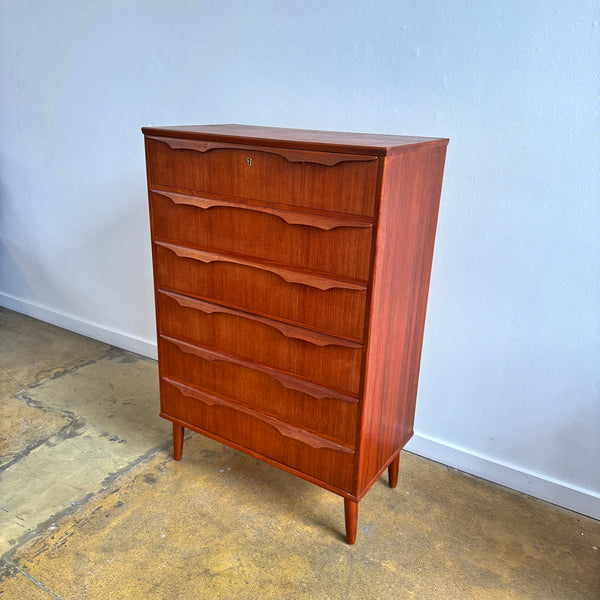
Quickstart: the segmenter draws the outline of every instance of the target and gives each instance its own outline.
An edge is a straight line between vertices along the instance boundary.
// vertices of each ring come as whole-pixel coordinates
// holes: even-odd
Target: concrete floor
[[[407,453],[402,454],[398,487],[391,491],[384,476],[360,503],[357,545],[345,545],[342,498],[194,433],[187,436],[181,463],[171,459],[170,424],[158,417],[157,369],[155,362],[0,308],[0,595],[2,600],[99,599],[326,599],[496,599],[591,600],[600,598],[600,523]]]

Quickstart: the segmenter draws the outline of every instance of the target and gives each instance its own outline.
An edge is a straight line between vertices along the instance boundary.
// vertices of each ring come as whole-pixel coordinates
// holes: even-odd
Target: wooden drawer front
[[[214,393],[265,414],[281,419],[353,447],[355,442],[357,409],[358,401],[353,397],[266,367],[262,367],[245,360],[223,354],[216,351],[164,336],[159,338],[159,348],[162,364],[162,375]]]
[[[357,343],[300,328],[287,324],[170,292],[158,291],[157,298],[161,333],[173,337],[180,338],[246,357],[256,362],[305,377],[315,382],[331,386],[358,395],[359,391],[362,346]]]
[[[147,138],[147,160],[150,184],[271,202],[279,204],[320,209],[345,213],[373,216],[376,190],[378,160],[374,156],[313,152],[263,147],[238,147],[199,141],[174,138]]]
[[[366,221],[343,219],[278,209],[220,199],[154,191],[150,195],[154,237],[234,252],[277,262],[359,279],[368,280],[372,225]]]
[[[305,272],[282,268],[270,263],[260,263],[228,255],[208,252],[172,244],[157,242],[155,246],[155,274],[157,287],[216,301],[236,308],[317,328],[333,334],[358,340],[362,339],[367,286],[353,281],[337,280]]]
[[[172,417],[233,443],[252,452],[257,453],[343,490],[351,490],[354,456],[353,451],[308,433],[294,426],[233,404],[221,398],[175,381],[162,379],[161,384],[161,398],[162,416]]]

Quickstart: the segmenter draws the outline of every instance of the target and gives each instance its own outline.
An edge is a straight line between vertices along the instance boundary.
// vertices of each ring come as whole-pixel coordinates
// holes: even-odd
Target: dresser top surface
[[[272,146],[312,150],[385,156],[418,150],[426,146],[446,146],[449,139],[438,138],[362,133],[354,133],[282,128],[231,124],[214,124],[208,125],[155,127],[143,127],[142,131],[147,136],[170,137],[218,141],[225,143],[232,143],[262,146]]]

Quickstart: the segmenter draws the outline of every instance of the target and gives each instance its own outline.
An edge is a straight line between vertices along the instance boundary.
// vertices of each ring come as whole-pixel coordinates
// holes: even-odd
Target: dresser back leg
[[[388,478],[390,488],[395,488],[397,484],[398,479],[399,467],[400,454],[398,454],[392,461],[388,467]]]

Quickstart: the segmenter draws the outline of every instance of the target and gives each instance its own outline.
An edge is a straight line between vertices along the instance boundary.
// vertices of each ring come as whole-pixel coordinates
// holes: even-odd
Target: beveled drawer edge
[[[206,195],[194,195],[156,189],[152,187],[151,192],[169,198],[174,204],[191,206],[205,210],[217,207],[230,208],[258,212],[277,217],[289,225],[300,225],[312,227],[327,231],[337,228],[372,228],[372,222],[355,219],[345,219],[305,212],[276,208],[245,202],[226,200]]]
[[[294,439],[315,449],[324,448],[338,451],[347,454],[354,454],[354,449],[351,447],[288,423],[284,421],[260,412],[223,397],[199,388],[193,387],[168,377],[162,377],[163,381],[179,390],[182,395],[199,401],[210,406],[222,406],[240,412],[258,420],[274,428],[284,437]]]
[[[161,194],[168,193],[175,193],[193,197],[198,196],[219,200],[226,202],[239,202],[261,208],[273,208],[298,213],[328,217],[345,221],[357,221],[373,225],[376,219],[374,215],[370,214],[355,212],[345,212],[326,209],[315,206],[310,206],[299,204],[288,204],[279,201],[254,198],[249,198],[242,196],[235,196],[213,192],[209,192],[194,188],[179,187],[172,185],[164,185],[159,182],[150,181],[148,188],[149,192],[153,192]]]
[[[243,150],[273,154],[281,157],[292,163],[301,163],[308,162],[330,167],[345,162],[370,162],[378,160],[378,156],[371,155],[347,154],[332,152],[324,152],[305,150],[290,149],[273,146],[259,146],[213,141],[153,136],[148,136],[148,139],[164,143],[174,150],[184,149],[204,153],[212,150],[223,149]]]
[[[276,330],[285,337],[300,340],[320,347],[333,346],[346,347],[352,349],[362,349],[362,344],[343,338],[335,337],[324,333],[302,328],[286,323],[265,317],[231,308],[218,304],[162,289],[158,289],[156,293],[172,298],[180,307],[193,309],[209,314],[217,313],[230,315],[257,322]]]
[[[220,262],[233,264],[257,269],[275,274],[288,283],[309,286],[324,291],[337,288],[355,291],[365,291],[367,287],[366,283],[356,283],[356,280],[336,278],[302,270],[280,266],[274,263],[260,261],[256,259],[250,260],[242,256],[204,250],[197,248],[155,240],[155,244],[173,252],[178,257],[192,259],[203,263]]]
[[[208,361],[219,361],[231,363],[240,366],[262,373],[278,381],[283,387],[309,395],[317,399],[334,399],[352,403],[358,403],[357,397],[311,381],[244,358],[240,356],[184,341],[167,335],[160,335],[160,338],[177,346],[182,352],[194,355]]]

